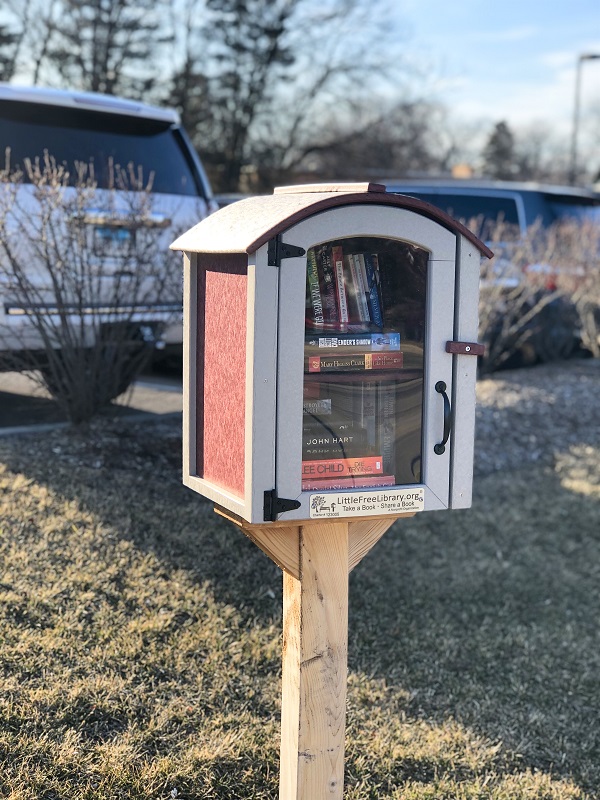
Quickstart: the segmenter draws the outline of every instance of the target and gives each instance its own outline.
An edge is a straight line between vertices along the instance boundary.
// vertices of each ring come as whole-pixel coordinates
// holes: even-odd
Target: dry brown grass
[[[0,439],[0,796],[12,800],[277,798],[281,609],[281,574],[239,531],[212,512],[211,506],[179,484],[180,437],[176,423],[136,425],[102,421],[83,431]],[[425,514],[397,523],[351,576],[346,800],[579,800],[600,797],[599,703],[600,699],[600,450],[582,441],[557,454],[554,461],[491,474],[477,480],[474,509],[463,512]]]

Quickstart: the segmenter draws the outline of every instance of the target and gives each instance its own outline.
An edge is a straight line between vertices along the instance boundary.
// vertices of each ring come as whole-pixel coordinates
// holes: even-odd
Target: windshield
[[[416,197],[437,206],[451,216],[469,227],[478,237],[484,241],[491,239],[498,222],[503,224],[504,232],[504,238],[518,237],[520,231],[519,224],[519,215],[516,200],[510,197],[443,193],[412,191],[402,193]]]
[[[10,166],[23,168],[24,160],[43,156],[46,150],[60,164],[65,164],[75,176],[74,163],[94,164],[94,172],[99,188],[109,188],[109,159],[126,170],[132,164],[138,176],[140,170],[144,186],[150,181],[152,192],[197,196],[200,191],[192,166],[185,153],[178,133],[168,122],[54,106],[5,101],[0,103],[0,141],[2,164],[5,149],[10,148]]]

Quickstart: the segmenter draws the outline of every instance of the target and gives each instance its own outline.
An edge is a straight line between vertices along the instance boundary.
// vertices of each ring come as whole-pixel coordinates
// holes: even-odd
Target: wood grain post
[[[348,616],[348,574],[367,554],[398,517],[412,517],[414,512],[395,516],[385,515],[365,519],[349,518],[333,521],[274,522],[268,525],[251,524],[217,505],[214,511],[233,522],[283,570],[283,648],[280,781],[279,800],[343,800],[345,713],[347,682]]]
[[[321,522],[299,527],[297,537],[299,552],[300,578],[284,572],[283,668],[282,685],[282,728],[280,786],[279,800],[341,800],[343,793],[345,716],[347,677],[348,603],[348,522]]]

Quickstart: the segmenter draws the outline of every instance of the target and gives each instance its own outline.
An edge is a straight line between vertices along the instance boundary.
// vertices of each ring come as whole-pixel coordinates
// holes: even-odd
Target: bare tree
[[[388,106],[365,104],[361,113],[357,113],[352,125],[349,120],[329,120],[320,131],[321,140],[305,146],[289,164],[295,169],[317,172],[323,178],[369,179],[445,170],[452,156],[452,143],[450,139],[443,139],[439,134],[443,127],[444,111],[439,106],[423,101],[398,103]]]
[[[8,25],[0,25],[0,80],[7,82],[11,80],[15,72],[16,56],[20,34]]]
[[[44,78],[51,83],[54,74],[48,62],[48,55],[64,17],[64,9],[61,0],[5,0],[5,11],[16,37],[14,49],[12,49],[11,78],[18,74],[29,78],[35,86]]]
[[[218,165],[217,181],[224,188],[237,188],[242,167],[247,160],[250,142],[256,120],[271,107],[273,87],[277,80],[284,80],[296,57],[286,41],[290,22],[302,0],[205,0],[201,8],[193,0],[186,4],[182,18],[185,29],[179,33],[178,40],[183,43],[183,59],[175,74],[169,101],[179,107],[189,129],[207,164]]]
[[[13,50],[13,75],[17,73],[29,76],[33,84],[43,83],[111,94],[121,94],[136,98],[146,97],[160,76],[158,64],[164,47],[170,37],[164,33],[166,14],[170,0],[65,0],[6,0],[8,18],[17,38],[16,46]]]
[[[142,97],[150,91],[158,77],[157,68],[148,69],[148,63],[159,59],[161,46],[166,43],[161,31],[161,17],[166,7],[166,0],[66,0],[62,0],[64,16],[53,45],[47,53],[47,59],[55,68],[66,85],[92,91],[136,97]]]
[[[263,189],[306,164],[320,148],[341,139],[350,140],[355,133],[374,127],[383,109],[394,105],[390,98],[398,93],[405,65],[399,52],[398,39],[393,43],[389,34],[389,11],[385,0],[375,0],[367,6],[357,0],[324,0],[319,4],[305,0],[207,0],[198,10],[198,0],[189,0],[179,18],[188,28],[176,37],[181,59],[170,101],[178,104],[198,149],[213,168],[211,175],[220,190],[237,190],[241,175],[251,169],[256,177],[251,189]],[[199,115],[190,114],[189,95]]]
[[[158,245],[152,208],[151,185],[131,166],[112,165],[112,187],[103,193],[103,229],[111,235],[97,239],[92,209],[99,207],[93,167],[79,164],[75,177],[48,155],[42,160],[26,162],[28,186],[23,186],[23,174],[6,167],[0,174],[0,279],[5,303],[16,311],[5,331],[0,329],[0,351],[10,354],[12,368],[30,369],[49,390],[72,422],[80,422],[88,419],[127,388],[150,354],[155,332],[144,324],[144,310],[150,305],[176,303],[180,300],[179,270]],[[98,265],[111,263],[110,273]],[[121,246],[113,248],[115,238]]]

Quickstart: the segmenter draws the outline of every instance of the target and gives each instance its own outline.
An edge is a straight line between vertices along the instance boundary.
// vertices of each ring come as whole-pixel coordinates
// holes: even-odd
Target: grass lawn
[[[240,531],[213,512],[210,504],[180,485],[180,438],[177,423],[136,425],[102,421],[83,433],[60,431],[0,441],[0,797],[12,800],[217,799],[277,798],[280,694],[281,573]],[[477,479],[474,506],[470,511],[423,514],[397,523],[351,575],[346,800],[475,800],[565,800],[600,797],[600,449],[582,443],[557,454],[553,462],[496,472]]]

